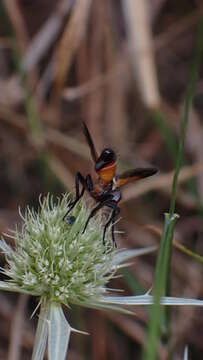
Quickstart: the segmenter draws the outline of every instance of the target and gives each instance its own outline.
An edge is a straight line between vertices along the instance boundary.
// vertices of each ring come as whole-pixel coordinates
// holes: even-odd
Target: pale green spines
[[[66,195],[55,204],[52,197],[48,196],[42,201],[40,201],[40,207],[38,212],[27,208],[25,216],[23,219],[23,226],[20,232],[17,228],[12,237],[15,239],[16,247],[15,251],[3,242],[0,243],[0,247],[5,254],[9,267],[2,271],[9,277],[11,282],[21,290],[41,297],[45,297],[53,301],[68,304],[68,303],[87,302],[89,298],[104,294],[106,290],[105,286],[108,281],[113,275],[115,268],[112,271],[112,261],[115,251],[112,246],[111,240],[108,231],[106,237],[106,243],[105,248],[102,243],[102,236],[103,228],[100,216],[94,217],[90,222],[84,234],[82,232],[89,212],[85,206],[81,201],[69,215],[75,216],[76,220],[72,225],[69,225],[62,219],[67,210],[68,196]]]

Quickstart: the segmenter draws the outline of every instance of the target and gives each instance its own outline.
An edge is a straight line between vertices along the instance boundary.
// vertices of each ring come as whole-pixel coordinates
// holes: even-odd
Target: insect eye
[[[114,154],[113,150],[109,149],[104,149],[101,155],[101,157],[104,161],[109,162],[115,161],[116,159],[115,152]]]

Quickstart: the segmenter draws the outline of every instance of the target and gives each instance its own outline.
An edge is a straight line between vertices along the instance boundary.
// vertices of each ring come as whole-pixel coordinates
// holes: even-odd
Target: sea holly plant
[[[145,295],[133,296],[119,296],[113,295],[114,290],[107,286],[118,270],[132,262],[131,258],[154,251],[157,247],[151,246],[140,249],[116,249],[112,243],[110,233],[107,231],[106,244],[102,244],[102,236],[103,224],[102,213],[91,220],[85,233],[82,232],[87,218],[88,208],[81,200],[69,215],[73,221],[64,221],[63,218],[67,210],[70,195],[66,195],[54,202],[53,197],[48,195],[45,199],[40,199],[38,212],[27,207],[24,215],[21,214],[23,224],[21,228],[11,232],[9,236],[14,239],[15,247],[9,246],[3,238],[0,242],[0,249],[4,254],[8,265],[1,270],[8,280],[0,281],[0,290],[11,291],[29,294],[39,298],[40,311],[33,352],[32,360],[42,360],[48,343],[48,354],[49,360],[65,360],[71,333],[80,331],[72,328],[65,317],[62,307],[64,305],[70,308],[71,304],[97,309],[113,311],[119,311],[123,313],[132,314],[134,305],[148,305],[153,303],[153,297],[147,291]],[[168,297],[164,297],[160,300],[163,305],[190,305],[203,306],[203,300]]]

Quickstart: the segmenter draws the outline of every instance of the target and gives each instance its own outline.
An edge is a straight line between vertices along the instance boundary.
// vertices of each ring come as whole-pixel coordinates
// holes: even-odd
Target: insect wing
[[[91,155],[94,162],[96,162],[98,158],[98,155],[95,148],[92,138],[86,125],[84,122],[82,122],[83,126],[83,131],[85,136],[90,149]]]
[[[155,168],[138,168],[130,170],[124,172],[117,176],[117,186],[120,187],[131,182],[139,180],[153,175],[157,173],[158,170]]]

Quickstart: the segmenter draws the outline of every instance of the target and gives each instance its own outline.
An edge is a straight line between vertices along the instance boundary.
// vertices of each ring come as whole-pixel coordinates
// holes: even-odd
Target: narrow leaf
[[[48,352],[49,360],[65,360],[71,332],[71,328],[65,317],[61,306],[53,303],[50,307],[49,329],[48,336]]]
[[[48,334],[48,330],[49,312],[50,308],[48,303],[45,304],[45,303],[41,305],[41,306],[37,328],[35,339],[34,347],[32,356],[32,360],[43,360],[46,348],[47,338]]]
[[[2,238],[0,241],[0,248],[3,253],[8,254],[13,252],[13,250]]]
[[[154,297],[150,295],[146,294],[145,295],[131,296],[106,296],[99,300],[101,301],[101,302],[109,304],[124,305],[150,305],[154,303]],[[193,299],[187,298],[167,297],[162,297],[159,302],[163,305],[174,305],[178,306],[182,305],[182,306],[186,305],[189,306],[203,306],[203,300]]]
[[[137,249],[125,250],[121,251],[116,254],[115,255],[113,259],[113,266],[119,265],[119,264],[123,262],[131,259],[135,257],[151,253],[157,250],[157,246],[148,246],[148,247]]]
[[[97,301],[93,301],[89,302],[89,301],[86,303],[82,303],[82,306],[93,309],[92,308],[99,310],[108,310],[120,312],[120,313],[128,315],[133,315],[135,314],[131,311],[123,308],[117,305],[109,303],[109,304],[103,301],[103,297],[100,302],[98,299]]]
[[[76,305],[86,307],[90,309],[105,310],[111,310],[119,312],[124,314],[131,315],[135,315],[133,314],[135,313],[130,310],[125,309],[122,307],[118,305],[111,304],[107,304],[107,303],[103,301],[104,296],[95,300],[89,300],[85,302],[82,302],[82,303],[78,301],[74,304]]]
[[[39,294],[32,292],[28,290],[26,290],[15,285],[12,282],[0,281],[0,290],[12,292],[16,292],[26,294],[35,296],[39,296]]]
[[[6,282],[4,281],[0,281],[0,290],[15,292],[20,292],[20,289],[16,286],[11,283]]]
[[[183,357],[184,360],[188,360],[188,346],[186,346],[184,352],[184,359]]]

